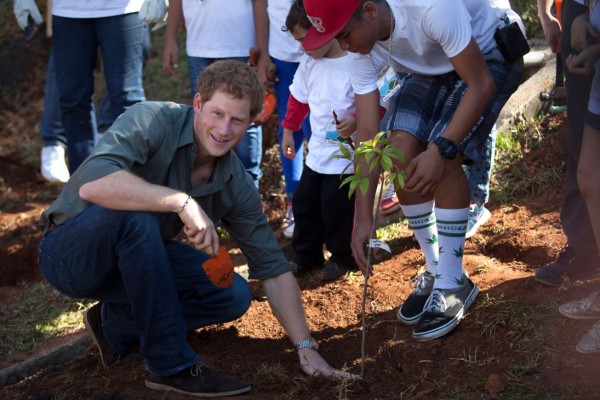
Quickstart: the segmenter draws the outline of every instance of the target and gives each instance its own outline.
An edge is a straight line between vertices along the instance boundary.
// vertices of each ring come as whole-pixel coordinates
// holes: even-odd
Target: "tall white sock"
[[[435,213],[437,224],[437,229],[439,236],[439,264],[434,285],[434,289],[451,289],[459,287],[463,285],[465,280],[463,273],[462,263],[465,243],[465,236],[468,220],[469,208],[459,209],[443,209],[435,207]]]
[[[406,218],[424,254],[428,272],[436,276],[439,255],[438,248],[438,234],[436,224],[436,218],[434,212],[434,200],[428,202],[414,205],[401,205],[402,211]]]

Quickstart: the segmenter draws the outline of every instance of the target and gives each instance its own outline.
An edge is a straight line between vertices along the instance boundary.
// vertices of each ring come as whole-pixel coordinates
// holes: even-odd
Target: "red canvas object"
[[[201,265],[210,281],[217,286],[223,288],[228,288],[233,284],[234,268],[233,263],[225,247],[221,246],[219,250],[219,256],[213,256]]]

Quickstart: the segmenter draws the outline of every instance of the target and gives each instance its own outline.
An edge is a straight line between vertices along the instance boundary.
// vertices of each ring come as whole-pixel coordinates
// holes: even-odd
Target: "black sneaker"
[[[320,277],[322,281],[326,281],[335,280],[340,278],[344,276],[351,269],[347,266],[341,265],[333,261],[329,260],[322,269],[320,273]]]
[[[171,376],[160,376],[152,374],[145,379],[145,386],[153,390],[168,391],[199,397],[216,397],[237,395],[251,390],[251,385],[240,379],[219,373],[212,370],[200,363],[197,363]]]
[[[535,280],[543,284],[551,286],[560,286],[566,278],[573,281],[587,279],[599,274],[600,260],[598,257],[581,255],[576,254],[574,250],[567,245],[560,253],[558,259],[554,262],[537,269],[535,275]]]
[[[111,349],[106,340],[102,329],[101,312],[101,302],[99,302],[86,311],[83,318],[85,326],[93,341],[98,348],[101,362],[106,369],[120,361],[120,355],[116,353]]]
[[[464,316],[466,312],[478,294],[478,288],[468,277],[464,276],[465,282],[460,288],[454,289],[434,289],[429,297],[425,306],[425,311],[419,320],[413,332],[413,338],[418,341],[425,341],[441,337],[453,330]]]
[[[435,279],[434,275],[428,272],[424,272],[415,276],[411,281],[413,284],[413,291],[397,311],[397,318],[399,322],[408,325],[415,325],[424,312],[424,306],[432,291]]]
[[[289,265],[291,271],[296,278],[301,277],[305,275],[312,270],[316,268],[316,266],[307,266],[295,263],[296,262],[290,262]]]

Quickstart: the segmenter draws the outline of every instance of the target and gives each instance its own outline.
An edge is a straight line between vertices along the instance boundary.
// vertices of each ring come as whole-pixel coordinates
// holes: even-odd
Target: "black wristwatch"
[[[311,337],[308,338],[303,340],[294,345],[294,347],[297,353],[299,350],[307,348],[316,351],[318,351],[318,343]]]
[[[444,158],[449,160],[453,160],[458,152],[458,148],[454,142],[450,140],[440,136],[440,137],[436,138],[433,142],[438,148],[440,155]]]

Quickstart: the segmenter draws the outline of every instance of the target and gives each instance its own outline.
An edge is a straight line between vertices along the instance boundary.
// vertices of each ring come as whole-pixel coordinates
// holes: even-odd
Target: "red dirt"
[[[578,298],[590,292],[599,282],[572,283],[557,289],[535,283],[532,276],[536,268],[554,259],[565,241],[558,218],[561,197],[562,181],[544,185],[534,196],[520,196],[506,204],[491,201],[492,218],[465,247],[465,267],[482,292],[457,329],[445,337],[431,342],[417,343],[411,337],[411,328],[396,323],[395,311],[410,292],[410,279],[423,264],[421,253],[408,232],[390,241],[394,256],[377,264],[368,288],[365,381],[360,383],[335,382],[306,377],[300,369],[297,357],[261,294],[260,284],[253,281],[256,297],[248,313],[237,321],[194,332],[189,339],[206,364],[216,369],[247,379],[254,386],[250,394],[236,397],[242,399],[490,399],[501,393],[505,399],[529,398],[550,399],[600,399],[599,356],[577,354],[574,349],[577,340],[592,324],[588,321],[573,321],[560,317],[556,310],[558,304]],[[15,293],[27,289],[28,284],[40,280],[35,251],[40,234],[36,227],[38,215],[56,196],[60,188],[43,182],[33,163],[27,163],[22,151],[23,140],[36,141],[41,108],[43,74],[28,73],[16,89],[22,97],[0,98],[0,193],[2,197],[0,223],[0,303],[8,303]],[[155,392],[144,388],[144,365],[134,354],[108,371],[99,367],[97,350],[91,346],[84,355],[66,364],[48,368],[17,384],[0,389],[0,399],[177,399],[185,396]],[[333,366],[359,373],[361,361],[361,302],[363,287],[363,277],[350,275],[339,281],[323,284],[315,274],[299,279],[306,312],[314,337],[320,342],[322,355]],[[261,187],[266,213],[274,228],[279,229],[285,205],[279,190],[280,171],[269,160],[278,154],[268,145],[264,181]],[[545,132],[541,147],[530,152],[525,161],[533,171],[560,165],[564,157],[562,116],[554,120],[561,129],[554,133]],[[38,72],[43,71],[44,49],[42,42],[19,46]],[[232,255],[236,266],[244,263],[243,257],[233,248]],[[289,242],[278,236],[285,251],[289,253]],[[528,330],[523,325],[527,321],[537,328]]]

